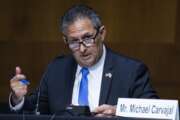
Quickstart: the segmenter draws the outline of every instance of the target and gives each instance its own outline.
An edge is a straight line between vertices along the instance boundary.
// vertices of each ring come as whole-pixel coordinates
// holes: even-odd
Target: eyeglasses
[[[93,44],[94,46],[95,40],[99,32],[99,31],[98,29],[94,37],[87,37],[83,39],[79,40],[69,40],[65,38],[65,39],[68,44],[70,49],[72,49],[74,51],[79,50],[81,44],[82,44],[86,47],[91,47]]]

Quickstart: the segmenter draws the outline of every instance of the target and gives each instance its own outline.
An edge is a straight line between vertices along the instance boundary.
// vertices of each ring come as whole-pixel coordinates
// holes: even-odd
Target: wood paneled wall
[[[8,101],[9,89],[9,80],[13,75],[14,69],[16,65],[20,65],[30,81],[31,81],[30,90],[37,86],[42,74],[48,63],[51,60],[56,56],[63,53],[68,53],[68,49],[64,45],[61,38],[61,34],[58,27],[59,18],[63,15],[64,11],[72,5],[79,3],[84,3],[93,7],[100,14],[108,32],[106,41],[107,45],[116,51],[142,60],[147,64],[151,72],[152,78],[152,83],[161,98],[180,99],[180,75],[180,44],[179,40],[180,36],[179,34],[180,28],[180,5],[178,0],[100,0],[96,1],[88,0],[68,0],[64,1],[56,0],[8,0],[0,2],[0,67],[0,101]]]

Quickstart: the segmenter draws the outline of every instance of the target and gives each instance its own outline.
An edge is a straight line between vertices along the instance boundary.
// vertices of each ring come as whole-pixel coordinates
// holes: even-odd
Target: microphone
[[[37,92],[37,98],[35,107],[34,112],[36,115],[40,115],[41,114],[39,110],[39,106],[41,94],[41,89],[43,81],[43,79],[44,81],[47,73],[47,70],[43,75],[40,81],[39,86]]]
[[[35,109],[35,111],[34,111],[36,115],[40,115],[39,106],[40,99],[41,91],[41,86],[43,78],[40,82],[37,93],[37,99]]]
[[[37,97],[36,105],[35,109],[35,113],[36,115],[40,115],[39,106],[39,102],[40,94],[40,90],[38,90]]]

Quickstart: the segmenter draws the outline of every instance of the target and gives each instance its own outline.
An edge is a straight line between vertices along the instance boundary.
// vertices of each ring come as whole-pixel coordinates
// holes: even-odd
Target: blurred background
[[[9,81],[14,74],[15,66],[21,66],[23,72],[31,82],[30,87],[30,91],[36,88],[42,75],[48,64],[53,58],[61,54],[65,54],[69,52],[63,42],[59,27],[59,19],[68,8],[75,4],[82,3],[89,5],[97,11],[101,17],[104,24],[107,30],[107,37],[106,41],[107,45],[117,52],[142,60],[149,68],[151,73],[153,86],[156,90],[161,98],[172,99],[180,99],[180,20],[180,4],[178,0],[1,0],[0,3],[0,103],[7,103],[10,90],[9,85]]]

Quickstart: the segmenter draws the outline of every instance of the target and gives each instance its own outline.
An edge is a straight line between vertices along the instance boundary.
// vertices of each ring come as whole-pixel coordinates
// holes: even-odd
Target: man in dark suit
[[[94,10],[86,6],[82,5],[77,5],[69,9],[62,18],[61,27],[62,32],[64,41],[67,46],[71,51],[73,55],[65,56],[60,56],[53,60],[49,65],[41,80],[39,92],[38,92],[26,97],[24,97],[27,93],[27,85],[21,83],[20,80],[25,79],[25,76],[21,73],[21,69],[18,67],[16,67],[16,74],[11,80],[10,84],[12,89],[12,93],[10,96],[10,107],[15,110],[25,109],[32,110],[37,109],[37,107],[41,111],[46,110],[50,113],[54,113],[65,108],[66,106],[71,105],[88,105],[91,111],[96,113],[97,116],[110,116],[115,114],[117,101],[119,97],[126,98],[158,98],[155,92],[152,88],[149,82],[149,75],[147,67],[139,61],[135,60],[129,58],[115,53],[108,48],[104,43],[106,32],[105,26],[101,22],[100,18]]]

